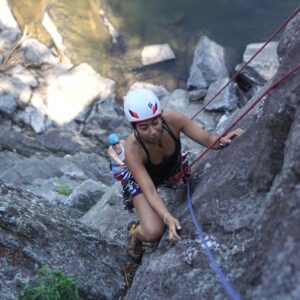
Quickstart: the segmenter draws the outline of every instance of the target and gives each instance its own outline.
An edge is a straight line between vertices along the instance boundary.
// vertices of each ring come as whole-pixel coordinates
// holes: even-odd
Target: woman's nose
[[[157,129],[153,126],[150,126],[150,134],[152,134],[156,133]]]

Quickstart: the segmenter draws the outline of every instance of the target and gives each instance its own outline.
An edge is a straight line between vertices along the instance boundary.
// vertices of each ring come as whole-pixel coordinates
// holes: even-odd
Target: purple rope
[[[222,285],[223,287],[230,299],[235,300],[241,300],[240,296],[239,295],[235,289],[230,283],[225,276],[218,264],[216,260],[208,246],[205,240],[203,230],[202,232],[201,226],[197,220],[192,205],[190,194],[190,178],[191,177],[187,176],[187,193],[188,207],[190,211],[194,225],[196,228],[197,233],[202,245],[204,246],[205,252],[208,259],[211,267],[214,271],[219,281]]]

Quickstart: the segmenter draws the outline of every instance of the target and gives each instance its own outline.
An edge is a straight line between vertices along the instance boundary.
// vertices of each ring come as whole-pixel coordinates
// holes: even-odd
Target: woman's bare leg
[[[163,234],[164,228],[163,220],[160,218],[152,208],[143,194],[139,194],[133,198],[133,203],[137,214],[140,221],[140,225],[132,232],[133,237],[141,241],[148,242],[154,242],[159,240]]]

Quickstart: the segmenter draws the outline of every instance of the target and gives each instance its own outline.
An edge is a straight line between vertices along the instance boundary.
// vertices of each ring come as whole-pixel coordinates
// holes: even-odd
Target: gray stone
[[[255,58],[249,65],[251,67],[257,71],[265,80],[270,80],[274,76],[277,71],[279,64],[277,54],[277,50],[278,42],[270,42]],[[243,56],[243,61],[246,62],[258,51],[258,49],[262,47],[263,43],[255,43],[247,45],[247,46]]]
[[[38,134],[44,132],[46,128],[45,123],[45,116],[36,108],[31,106],[27,106],[24,111],[21,112],[18,116],[19,120],[20,120],[30,127]]]
[[[148,89],[155,93],[158,98],[160,99],[170,93],[168,91],[164,86],[160,85],[155,85],[150,83],[144,82],[135,82],[131,87],[129,91],[132,91],[136,89],[140,89],[143,88]]]
[[[188,87],[193,88],[201,89],[206,88],[213,82],[223,78],[229,76],[229,74],[225,64],[225,51],[223,47],[212,41],[208,37],[204,36],[200,38],[200,39],[196,47],[192,64],[189,78],[187,83]]]
[[[236,95],[236,84],[232,82],[223,90],[221,94],[216,97],[207,107],[206,105],[206,110],[211,111],[231,111],[237,109],[238,99]],[[205,97],[204,102],[205,105],[217,94],[219,90],[225,86],[228,83],[229,79],[228,77],[219,80],[211,84],[209,88]]]
[[[66,204],[75,208],[83,212],[87,211],[94,205],[99,201],[108,188],[107,186],[101,183],[96,182],[92,180],[86,180],[80,185],[75,188],[70,196],[66,199],[65,204]]]
[[[207,92],[207,89],[196,89],[198,90],[193,90],[188,92],[190,102],[191,101],[195,101],[202,100],[205,96]]]
[[[23,42],[22,47],[22,53],[24,65],[25,64],[41,65],[46,64],[53,65],[59,62],[58,61],[58,60],[51,52],[46,46],[34,39],[28,39]]]
[[[17,106],[17,102],[15,98],[12,94],[8,94],[4,93],[1,92],[0,97],[0,112],[4,113],[10,116],[12,116],[15,111]]]
[[[171,110],[180,111],[184,113],[188,111],[188,107],[189,101],[188,94],[185,90],[179,89],[176,90],[162,98],[161,101],[162,108],[167,111],[167,110]]]
[[[0,48],[2,52],[8,51],[14,42],[16,42],[16,41],[18,37],[18,33],[16,30],[9,28],[11,29],[6,29],[2,31],[0,29]]]
[[[277,48],[277,52],[280,63],[288,50],[294,43],[298,38],[299,40],[300,26],[300,16],[298,13],[288,24],[285,29],[285,30],[282,35]]]

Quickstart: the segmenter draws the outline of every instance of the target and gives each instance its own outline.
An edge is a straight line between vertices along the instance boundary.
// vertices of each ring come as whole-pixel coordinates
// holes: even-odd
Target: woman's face
[[[162,123],[161,117],[157,117],[143,122],[140,122],[136,123],[136,129],[141,137],[146,141],[155,143],[159,141],[161,137]]]

